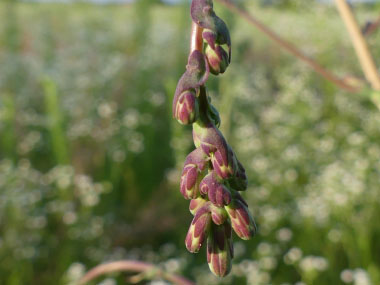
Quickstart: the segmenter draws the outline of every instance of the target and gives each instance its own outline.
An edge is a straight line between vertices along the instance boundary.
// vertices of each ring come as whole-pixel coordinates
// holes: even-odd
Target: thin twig
[[[281,47],[283,48],[293,55],[306,63],[311,67],[318,73],[326,79],[333,83],[337,86],[345,90],[353,93],[358,91],[356,87],[350,85],[340,78],[324,68],[297,48],[294,45],[282,38],[273,31],[263,24],[253,16],[246,11],[241,8],[237,6],[229,0],[215,0],[222,4],[227,8],[242,17],[262,32]]]
[[[165,272],[159,268],[153,265],[148,263],[130,260],[125,260],[121,261],[117,261],[99,265],[95,267],[85,274],[79,282],[79,284],[83,284],[83,285],[100,276],[108,273],[124,271],[131,272],[137,272],[154,273],[154,275],[165,279],[175,284],[182,285],[195,285],[192,281],[188,280],[181,276]]]
[[[360,30],[359,26],[346,0],[335,0],[336,5],[343,20],[350,35],[352,43],[355,49],[358,58],[362,68],[364,74],[367,80],[371,85],[374,90],[380,90],[380,78],[373,59],[363,35]]]

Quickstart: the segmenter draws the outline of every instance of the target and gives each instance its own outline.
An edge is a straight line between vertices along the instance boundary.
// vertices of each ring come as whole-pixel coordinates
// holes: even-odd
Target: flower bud
[[[231,204],[225,207],[226,210],[231,220],[232,227],[237,235],[243,240],[247,240],[254,236],[256,230],[256,226],[254,221],[247,207],[243,203],[240,199],[234,199]]]
[[[219,45],[215,45],[215,49],[214,50],[211,46],[207,45],[205,52],[208,62],[210,70],[210,72],[214,74],[214,75],[218,75],[220,73],[224,73],[227,68],[229,64],[229,58],[227,52]]]
[[[194,123],[197,119],[199,114],[199,109],[198,100],[195,95],[195,92],[191,90],[186,90],[180,94],[177,103],[175,107],[175,117],[181,124],[186,125]]]
[[[229,146],[227,146],[227,150],[224,151],[224,153],[219,149],[211,155],[211,160],[213,167],[215,171],[218,175],[220,177],[223,179],[227,179],[233,176],[235,172],[236,168],[236,163],[234,163],[234,154],[232,150]]]
[[[200,171],[202,171],[205,169],[208,159],[208,158],[202,150],[203,149],[198,148],[194,150],[186,157],[184,165],[187,166],[185,165],[193,164],[197,166]]]
[[[210,233],[207,240],[207,259],[210,270],[217,276],[222,277],[226,276],[230,271],[232,266],[231,261],[233,256],[233,252],[231,236],[231,228],[228,223],[226,223],[220,226],[213,225]]]
[[[224,205],[228,205],[231,201],[231,194],[227,187],[217,180],[215,173],[214,174],[214,170],[204,177],[199,186],[200,188],[200,192],[203,194],[207,194],[210,201],[215,205],[219,207],[223,207]]]
[[[226,220],[228,216],[228,215],[225,209],[220,207],[214,206],[216,205],[211,205],[210,208],[211,212],[211,216],[212,220],[216,225],[220,225],[224,223]]]
[[[200,179],[197,166],[193,164],[190,164],[185,166],[182,173],[180,183],[180,191],[186,200],[187,199],[194,199],[198,197],[199,193],[199,185]]]
[[[222,45],[227,45],[229,50],[229,59],[231,56],[231,41],[229,32],[227,27],[223,20],[218,17],[215,13],[213,9],[213,0],[193,0],[191,6],[191,16],[193,21],[201,27],[204,28],[202,35],[203,39],[215,50],[215,44]]]
[[[198,198],[194,199],[193,198],[190,202],[189,209],[192,214],[195,215],[197,212],[207,201],[201,197]]]
[[[201,148],[204,153],[208,156],[210,156],[214,168],[219,176],[224,179],[232,175],[234,172],[232,156],[233,153],[219,129],[211,122],[203,125],[197,122],[193,124],[193,136],[194,142],[197,147]],[[215,166],[213,160],[216,160],[217,164]]]
[[[189,251],[193,253],[198,252],[202,245],[208,233],[211,222],[211,214],[209,208],[209,202],[204,204],[201,208],[198,209],[194,217],[187,234],[185,241],[186,247]]]
[[[188,59],[188,63],[186,67],[186,72],[182,76],[179,81],[177,85],[173,101],[172,109],[173,115],[180,123],[184,124],[188,124],[196,120],[198,115],[198,104],[196,96],[196,92],[206,81],[209,75],[209,66],[207,62],[207,59],[203,53],[195,49],[190,55]]]
[[[199,195],[199,184],[202,179],[201,173],[204,169],[206,164],[206,160],[207,158],[201,149],[196,149],[190,153],[187,157],[185,163],[182,173],[180,183],[180,191],[185,198],[186,199],[196,199]]]

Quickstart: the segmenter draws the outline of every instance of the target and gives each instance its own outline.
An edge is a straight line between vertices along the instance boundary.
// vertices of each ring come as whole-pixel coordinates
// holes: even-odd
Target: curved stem
[[[282,38],[273,31],[267,27],[258,20],[253,16],[246,11],[240,8],[234,4],[229,0],[215,0],[222,4],[227,8],[242,17],[262,32],[272,40],[276,42],[279,46],[286,50],[293,55],[306,63],[311,67],[318,73],[326,79],[333,83],[337,86],[349,92],[353,92],[354,93],[358,91],[356,88],[348,84],[343,80],[324,68],[312,59],[306,55],[291,43]]]
[[[136,261],[130,260],[125,260],[121,261],[111,262],[110,263],[98,265],[85,274],[79,282],[79,284],[85,284],[98,277],[102,275],[114,272],[122,271],[133,272],[142,272],[147,273],[154,272],[154,275],[161,277],[175,284],[182,285],[196,285],[191,281],[184,278],[184,277],[173,274],[168,273],[151,264],[143,262]]]

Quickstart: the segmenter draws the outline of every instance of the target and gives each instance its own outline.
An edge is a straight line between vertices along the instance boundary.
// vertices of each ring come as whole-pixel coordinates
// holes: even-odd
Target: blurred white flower
[[[124,117],[123,118],[123,123],[126,127],[130,129],[134,129],[138,126],[139,120],[139,112],[135,109],[128,109],[125,113]]]
[[[349,283],[353,282],[354,278],[354,276],[352,270],[346,269],[342,271],[340,275],[341,280],[345,283]]]
[[[284,241],[284,242],[288,241],[292,238],[293,234],[291,230],[288,228],[282,228],[277,231],[276,236],[279,241]]]
[[[302,250],[296,247],[292,247],[284,256],[284,262],[287,264],[293,264],[298,261],[302,258]]]
[[[322,257],[316,256],[306,256],[301,260],[299,265],[300,265],[301,270],[306,271],[304,272],[316,270],[319,271],[323,271],[327,269],[328,265],[328,263],[326,259]]]
[[[117,104],[114,102],[102,102],[98,107],[98,114],[103,118],[108,118],[112,116],[115,112],[117,108]]]
[[[78,283],[76,282],[83,276],[85,272],[85,268],[83,264],[76,262],[72,264],[69,267],[66,274],[70,285],[74,285]]]
[[[358,268],[354,270],[354,284],[357,285],[371,285],[372,283],[368,274],[365,270],[361,268]]]
[[[70,212],[65,212],[62,218],[64,223],[68,225],[74,224],[76,221],[77,220],[77,216],[75,212],[69,211]]]

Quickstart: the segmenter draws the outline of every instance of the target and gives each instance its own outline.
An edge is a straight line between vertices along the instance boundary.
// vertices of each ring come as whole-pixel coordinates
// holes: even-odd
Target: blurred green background
[[[186,201],[179,192],[179,177],[184,158],[193,148],[190,128],[179,125],[171,116],[171,102],[177,81],[184,71],[187,59],[190,23],[189,4],[169,6],[156,1],[140,0],[133,4],[113,5],[0,2],[0,284],[74,284],[85,271],[102,262],[124,259],[132,259],[150,262],[202,284],[380,284],[380,113],[369,100],[366,92],[351,94],[339,90],[302,63],[283,51],[255,29],[216,3],[217,14],[226,21],[231,31],[233,46],[232,64],[224,75],[209,80],[208,89],[222,116],[222,130],[247,170],[250,187],[244,194],[259,227],[259,233],[252,241],[244,242],[235,237],[235,254],[233,270],[226,279],[218,279],[209,272],[204,251],[196,255],[186,252],[184,240],[191,218]],[[329,69],[343,76],[363,76],[345,29],[334,6],[311,1],[246,1],[246,8],[269,26]],[[380,5],[356,6],[355,13],[362,24],[379,16]],[[376,32],[367,39],[378,64],[380,56],[380,32]],[[125,276],[116,274],[96,280],[95,284],[124,284]],[[158,280],[139,284],[167,284]]]

